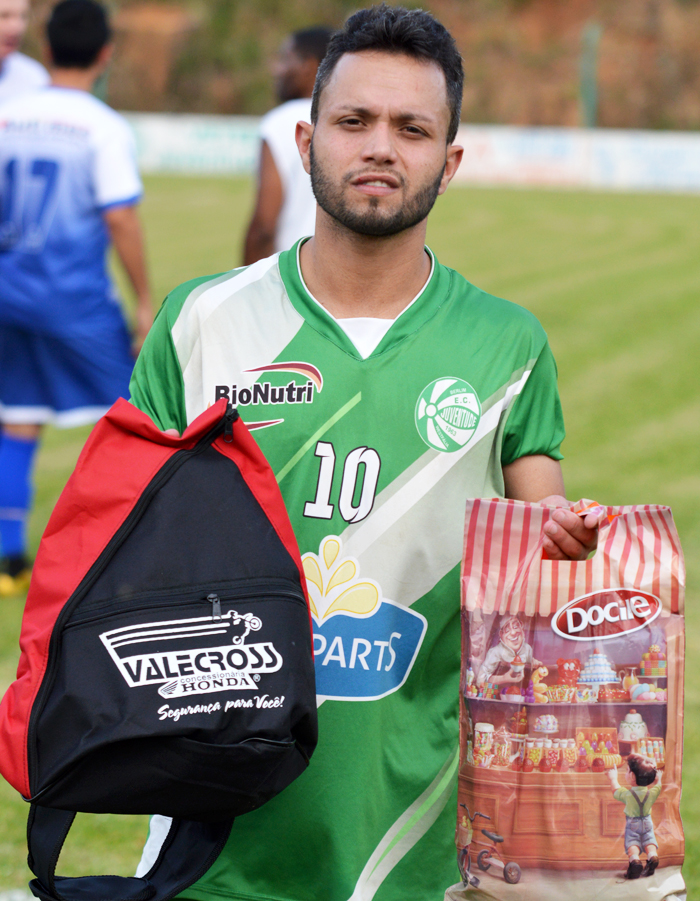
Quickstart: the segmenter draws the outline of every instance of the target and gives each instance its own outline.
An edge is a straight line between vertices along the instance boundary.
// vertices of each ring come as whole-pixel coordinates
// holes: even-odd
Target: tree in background
[[[597,124],[606,127],[700,129],[700,0],[424,0],[405,0],[401,5],[428,8],[453,32],[465,61],[464,122],[574,126],[582,124],[581,81],[582,40],[587,23],[596,22],[601,28],[597,57]],[[286,34],[321,21],[335,27],[363,3],[355,0],[151,0],[116,0],[117,51],[109,82],[108,102],[120,109],[204,112],[259,115],[274,105],[273,87],[268,72],[269,61]],[[51,0],[35,2],[34,36],[46,10],[52,5]],[[37,37],[27,46],[38,57]]]

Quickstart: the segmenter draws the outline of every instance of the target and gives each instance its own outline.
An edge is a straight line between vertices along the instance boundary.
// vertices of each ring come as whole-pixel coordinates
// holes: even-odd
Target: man
[[[282,45],[274,66],[275,90],[281,105],[264,116],[261,122],[261,144],[256,204],[245,240],[244,263],[249,265],[278,251],[289,249],[295,241],[314,232],[316,205],[309,178],[301,162],[295,141],[296,121],[310,119],[311,97],[318,67],[326,51],[332,31],[321,26],[295,32]]]
[[[46,85],[49,80],[48,74],[42,65],[18,51],[29,21],[29,0],[0,0],[0,103],[17,95]]]
[[[533,501],[563,492],[559,447],[563,432],[553,362],[543,330],[527,311],[484,293],[438,262],[425,246],[426,216],[456,171],[463,150],[454,144],[462,94],[462,65],[452,37],[429,13],[383,5],[355,13],[332,39],[317,75],[310,123],[297,125],[297,142],[319,206],[314,238],[248,268],[190,282],[172,292],[156,320],[132,379],[132,401],[164,428],[178,431],[220,397],[237,405],[275,472],[302,551],[312,605],[321,742],[308,770],[276,800],[235,822],[229,843],[204,878],[184,893],[189,899],[439,901],[456,878],[455,824],[460,646],[459,573],[466,497],[499,495]],[[595,540],[594,521],[581,521],[562,504],[544,542],[550,557],[584,557]],[[157,852],[163,823],[155,817],[139,871],[144,873]]]
[[[499,642],[488,651],[481,666],[477,679],[478,684],[482,685],[488,682],[495,685],[506,684],[513,684],[522,682],[524,665],[532,668],[540,666],[541,662],[535,659],[532,646],[525,641],[525,633],[522,622],[517,616],[507,616],[499,628]],[[515,664],[515,657],[518,661],[518,665]]]
[[[51,86],[4,103],[0,113],[0,415],[0,550],[5,559],[0,577],[0,595],[16,594],[27,587],[30,566],[26,554],[26,529],[33,459],[43,424],[50,420],[58,425],[71,426],[95,421],[121,395],[127,395],[133,360],[129,335],[107,272],[106,256],[111,238],[137,296],[136,347],[141,344],[153,319],[137,205],[142,190],[136,166],[132,135],[124,120],[88,92],[108,64],[111,52],[109,25],[103,8],[93,0],[66,0],[55,7],[47,28],[51,59]]]

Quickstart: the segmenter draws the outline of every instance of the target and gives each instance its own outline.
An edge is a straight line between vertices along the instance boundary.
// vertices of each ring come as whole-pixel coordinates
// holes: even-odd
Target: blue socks
[[[30,485],[34,456],[38,444],[36,440],[19,438],[3,433],[0,437],[0,555],[9,558],[26,555],[26,531],[28,515],[31,499],[31,489]]]

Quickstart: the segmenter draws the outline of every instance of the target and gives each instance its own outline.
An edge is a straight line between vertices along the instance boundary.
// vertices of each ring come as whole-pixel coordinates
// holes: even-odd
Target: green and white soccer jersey
[[[442,901],[444,889],[458,878],[453,837],[456,802],[460,633],[458,582],[465,498],[503,495],[502,465],[528,454],[546,454],[558,459],[563,430],[554,363],[542,328],[528,311],[482,292],[436,261],[422,295],[398,317],[373,353],[364,361],[340,326],[307,292],[299,271],[298,247],[247,268],[187,283],[168,296],[139,358],[132,382],[132,401],[162,426],[181,429],[221,396],[235,402],[277,476],[302,551],[312,604],[321,739],[309,769],[281,796],[235,823],[229,844],[206,876],[185,894],[194,899],[228,898],[285,901],[406,901]]]

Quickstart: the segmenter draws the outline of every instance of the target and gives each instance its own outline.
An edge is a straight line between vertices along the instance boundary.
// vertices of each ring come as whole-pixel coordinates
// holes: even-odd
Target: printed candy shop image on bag
[[[683,707],[684,624],[683,612],[684,562],[670,508],[658,506],[602,507],[580,500],[572,511],[604,513],[596,552],[586,561],[551,561],[542,556],[543,527],[557,508],[508,500],[468,501],[462,577],[462,674],[460,692],[459,802],[456,841],[462,881],[446,891],[448,901],[462,898],[531,901],[582,901],[628,899],[679,901],[686,898],[681,869],[685,846],[680,811]]]

